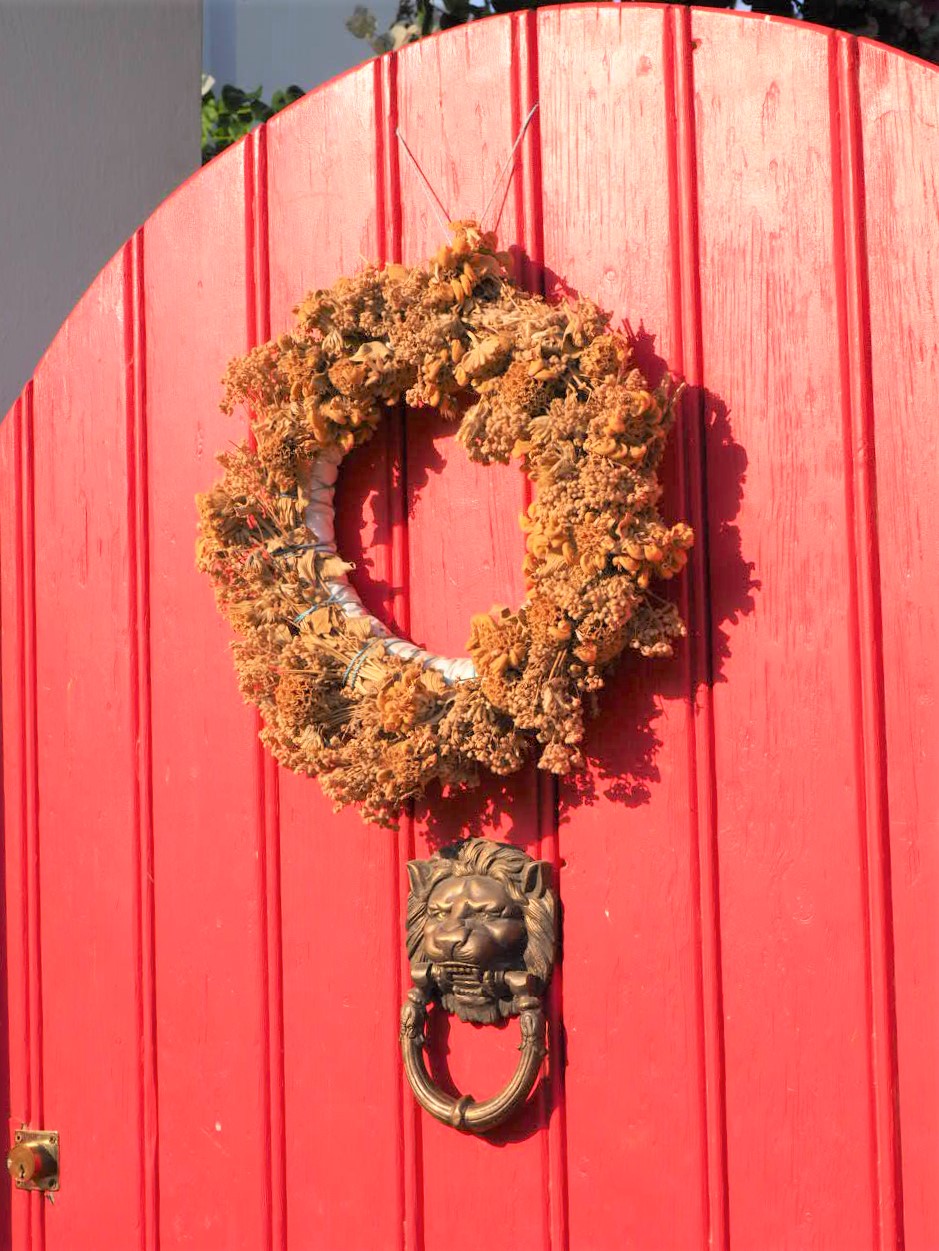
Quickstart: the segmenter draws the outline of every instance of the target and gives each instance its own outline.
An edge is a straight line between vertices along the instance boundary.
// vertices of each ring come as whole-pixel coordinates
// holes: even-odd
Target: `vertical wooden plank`
[[[866,907],[854,592],[840,347],[837,340],[840,290],[833,241],[833,157],[824,122],[831,117],[830,41],[821,32],[703,13],[693,15],[705,379],[729,410],[734,437],[746,452],[746,475],[737,523],[743,554],[756,565],[756,611],[735,622],[714,689],[714,754],[717,779],[731,1237],[741,1246],[865,1248],[876,1243],[875,1150],[871,1110]],[[710,473],[721,435],[714,429],[707,442],[711,533],[716,533],[721,501],[729,486]],[[715,559],[710,569],[712,603],[718,607],[733,595],[732,571]]]
[[[125,275],[125,351],[127,356],[129,573],[132,591],[130,629],[135,647],[131,684],[135,747],[135,821],[137,872],[135,895],[138,932],[135,947],[138,967],[136,987],[140,1066],[141,1247],[153,1251],[159,1246],[158,1101],[156,1061],[156,1023],[154,925],[154,867],[152,789],[153,772],[151,702],[149,547],[150,543],[147,414],[144,245],[142,229],[137,231],[131,243]]]
[[[400,1070],[397,1048],[399,925],[395,835],[366,825],[354,810],[335,815],[315,780],[280,773],[283,938],[288,1227],[291,1246],[400,1246],[404,1229]],[[308,290],[331,285],[339,276],[382,258],[382,183],[378,152],[380,62],[375,62],[310,95],[267,126],[271,327],[276,335],[292,325],[291,309]],[[374,440],[343,464],[337,495],[337,521],[342,551],[357,563],[356,585],[371,610],[388,621],[391,605],[389,421]],[[367,1202],[352,1180],[353,1169],[367,1166],[369,1175]]]
[[[276,762],[257,740],[255,754],[259,796],[258,821],[258,892],[262,1001],[261,1005],[263,1060],[267,1083],[263,1135],[268,1144],[270,1175],[269,1210],[271,1248],[286,1247],[286,1131],[285,1120],[280,855],[279,769]],[[252,347],[270,338],[270,312],[267,175],[267,134],[263,127],[253,133],[247,144],[245,222],[247,258],[247,313],[248,341]],[[259,734],[262,723],[259,715],[254,717]]]
[[[220,377],[229,359],[248,347],[255,295],[249,276],[253,257],[246,228],[246,188],[253,173],[248,147],[240,145],[218,159],[162,206],[147,224],[145,238],[151,544],[150,548],[154,853],[160,1125],[160,1217],[163,1242],[196,1248],[255,1251],[271,1245],[272,1180],[269,1163],[270,1076],[262,869],[263,807],[255,718],[241,703],[227,646],[231,634],[216,612],[210,588],[193,561],[194,496],[216,476],[215,453],[241,438],[244,427],[219,412]]]
[[[843,292],[839,312],[848,512],[850,555],[853,565],[855,692],[857,731],[859,824],[862,832],[862,877],[866,888],[870,1050],[870,1078],[877,1212],[881,1247],[893,1248],[904,1244],[900,1192],[900,1159],[897,1108],[896,1024],[892,977],[892,923],[889,877],[889,840],[880,577],[866,227],[864,212],[865,178],[860,119],[857,41],[844,35],[831,43],[832,150],[835,167],[835,258]]]
[[[24,499],[24,428],[30,387],[0,425],[0,590],[0,748],[2,752],[2,806],[4,853],[4,907],[3,982],[6,1029],[3,1038],[7,1068],[6,1115],[9,1135],[31,1121],[31,1073],[28,880],[26,774],[26,618],[23,515]],[[9,1246],[21,1246],[32,1251],[32,1203],[28,1196],[15,1196],[11,1193],[3,1208],[4,1230]]]
[[[939,1243],[939,1077],[935,1060],[939,1035],[936,918],[939,913],[939,731],[933,710],[939,698],[936,634],[939,549],[931,531],[938,499],[935,464],[939,450],[934,400],[939,388],[939,266],[936,255],[936,224],[939,219],[939,94],[935,69],[876,45],[860,44],[860,125],[863,143],[870,306],[870,345],[877,462],[871,462],[873,448],[863,443],[858,452],[876,468],[876,506],[881,543],[879,580],[882,621],[893,948],[892,976],[896,1010],[905,1245],[911,1251],[925,1251]]]
[[[496,22],[477,27],[469,26],[411,47],[400,55],[398,125],[407,148],[399,151],[404,260],[412,264],[431,256],[449,237],[428,201],[424,178],[454,219],[478,217],[495,191],[485,226],[498,224],[501,247],[521,251],[522,239],[511,170],[499,178],[518,130],[518,68],[512,57],[513,42],[511,22]],[[464,655],[470,616],[500,602],[514,607],[525,599],[518,514],[524,506],[524,481],[516,466],[482,466],[469,461],[455,441],[455,428],[430,411],[411,412],[407,426],[408,558],[412,574],[409,602],[411,637],[421,645],[445,655]]]
[[[108,1226],[115,1241],[129,1248],[141,1246],[141,1152],[138,963],[137,727],[134,713],[136,661],[133,619],[136,586],[129,574],[131,541],[128,510],[131,414],[128,409],[129,250],[125,248],[100,274],[45,356],[35,379],[33,424],[35,501],[36,708],[39,797],[38,881],[41,916],[43,1086],[39,1109],[42,1124],[59,1132],[68,1181],[46,1213],[45,1243],[52,1249],[95,1246],[101,1235],[101,1160],[121,1160],[108,1187]]]
[[[403,260],[403,208],[401,194],[401,163],[406,142],[399,129],[398,58],[394,55],[383,57],[377,82],[376,107],[379,114],[376,130],[380,158],[382,194],[379,198],[379,225],[385,259],[398,264]],[[409,565],[406,492],[407,478],[406,407],[399,403],[388,426],[386,462],[389,487],[387,568],[391,590],[388,612],[396,630],[403,637],[410,637]],[[402,1226],[404,1251],[423,1251],[425,1244],[424,1221],[425,1208],[422,1124],[421,1114],[400,1068],[398,1088],[401,1142]],[[409,962],[402,940],[406,927],[408,888],[406,865],[415,854],[414,817],[413,805],[399,815],[396,832],[397,924],[398,959],[395,992],[396,1005],[401,1005],[410,982]]]
[[[569,1246],[568,1148],[565,1069],[566,1063],[566,1038],[563,1019],[563,869],[558,824],[558,779],[535,769],[535,822],[538,838],[537,856],[552,865],[554,887],[559,901],[562,926],[559,951],[546,999],[546,1053],[540,1097],[542,1164],[542,1231],[544,1248],[556,1251]],[[518,155],[512,163],[511,193],[514,199],[518,245],[517,279],[530,291],[548,295],[544,262],[542,143],[539,31],[538,16],[531,12],[513,18],[513,127],[517,127],[513,147],[518,145]],[[533,483],[526,478],[523,484],[525,508],[529,507],[534,495]]]
[[[717,510],[717,527],[712,534],[708,516],[709,467],[706,456],[708,426],[715,425],[721,407],[704,387],[704,349],[702,319],[693,54],[694,50],[689,9],[672,9],[670,22],[673,53],[675,120],[670,168],[673,267],[679,271],[673,289],[676,325],[680,332],[680,373],[689,388],[683,398],[681,420],[678,426],[681,497],[698,539],[698,549],[692,556],[680,594],[689,625],[688,667],[693,716],[690,725],[695,777],[691,805],[695,851],[693,869],[699,914],[698,925],[702,1103],[705,1129],[708,1238],[710,1247],[728,1248],[728,1215],[726,1117],[717,830],[717,793],[714,744],[714,705],[715,651],[722,645],[711,599],[710,564],[719,560],[738,582],[739,600],[724,607],[731,612],[750,608],[748,567],[724,561],[712,548],[726,538],[727,510]],[[734,479],[739,463],[732,459],[712,467],[713,479],[729,489],[729,498],[735,501]]]
[[[27,957],[27,1036],[29,1053],[28,1086],[31,1124],[45,1124],[42,971],[42,947],[40,897],[41,882],[39,861],[40,847],[39,813],[40,797],[38,712],[37,565],[36,547],[35,384],[27,385],[22,398],[19,455],[18,499],[20,522],[20,583],[22,632],[22,739],[23,761],[21,778],[24,819],[24,868],[22,887],[26,904]],[[30,1244],[39,1251],[45,1251],[45,1204],[34,1195],[28,1199]]]
[[[486,227],[498,221],[501,246],[521,251],[526,244],[513,180],[520,179],[519,162],[497,183],[520,127],[522,95],[514,23],[502,21],[467,26],[409,47],[398,54],[397,123],[411,155],[399,148],[403,260],[411,264],[433,254],[447,238],[424,187],[424,178],[452,219],[479,215],[496,190]],[[443,423],[424,411],[408,413],[406,433],[408,631],[414,640],[449,654],[463,655],[470,615],[498,603],[516,605],[525,598],[521,570],[524,547],[517,520],[525,502],[525,482],[519,471],[470,464]],[[543,1107],[535,1103],[527,1120],[488,1140],[458,1134],[421,1113],[424,1244],[427,1249],[475,1247],[479,1232],[472,1222],[454,1223],[442,1198],[459,1177],[462,1193],[512,1193],[512,1203],[500,1209],[499,1240],[522,1249],[545,1246],[546,1197],[541,1143]],[[539,831],[534,771],[499,783],[491,778],[464,799],[419,806],[414,819],[414,855],[426,855],[441,845],[474,832],[519,843],[537,854]],[[480,1098],[504,1084],[517,1062],[517,1022],[500,1029],[472,1027],[451,1018],[430,1044],[444,1054],[456,1087]]]
[[[703,1032],[697,926],[695,773],[688,692],[691,680],[689,648],[681,646],[671,662],[623,661],[604,692],[602,711],[589,734],[590,773],[561,786],[560,844],[565,925],[564,1014],[567,1042],[567,1143],[571,1246],[684,1247],[705,1244],[709,1234],[703,1090]],[[545,266],[548,284],[559,281],[629,320],[640,336],[639,360],[645,367],[682,366],[677,205],[669,177],[675,142],[668,123],[674,112],[673,60],[669,28],[663,11],[627,7],[541,13],[539,42]],[[684,509],[674,463],[667,473],[665,510],[674,519]]]

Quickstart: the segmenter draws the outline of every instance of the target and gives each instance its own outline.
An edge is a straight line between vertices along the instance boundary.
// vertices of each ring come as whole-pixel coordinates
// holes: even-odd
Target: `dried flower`
[[[223,408],[249,407],[254,441],[220,456],[223,479],[199,498],[198,564],[214,582],[217,602],[236,630],[235,662],[243,695],[263,712],[262,740],[286,767],[318,777],[337,805],[357,803],[367,819],[390,824],[403,803],[435,782],[449,788],[475,785],[480,766],[503,776],[521,769],[537,746],[540,767],[559,774],[581,766],[585,708],[603,684],[603,670],[628,648],[646,657],[665,656],[685,630],[677,610],[650,592],[652,579],[673,577],[684,566],[693,537],[687,524],[665,525],[659,515],[657,469],[674,413],[675,394],[667,382],[654,389],[632,365],[628,342],[609,329],[609,316],[588,301],[553,305],[514,286],[494,237],[470,221],[453,224],[453,239],[424,266],[374,266],[308,296],[298,305],[296,329],[230,363]],[[478,677],[451,685],[434,671],[395,659],[372,637],[369,622],[347,616],[334,604],[326,583],[348,567],[314,543],[304,521],[310,465],[325,453],[343,455],[370,438],[389,404],[431,405],[455,417],[472,394],[457,435],[471,459],[484,463],[520,457],[537,492],[524,517],[528,597],[520,609],[496,608],[472,618],[468,646]]]

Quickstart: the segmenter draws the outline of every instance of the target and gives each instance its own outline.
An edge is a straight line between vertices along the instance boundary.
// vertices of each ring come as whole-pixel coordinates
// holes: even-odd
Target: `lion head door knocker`
[[[419,1104],[439,1120],[469,1132],[484,1133],[504,1121],[525,1101],[534,1084],[545,1054],[543,996],[553,967],[557,936],[557,900],[547,881],[550,865],[532,859],[518,848],[475,837],[444,849],[430,859],[410,861],[406,937],[413,986],[402,1009],[400,1039],[404,1069]],[[427,1006],[432,999],[467,1022],[492,1023],[516,1014],[520,1019],[521,1057],[513,1078],[500,1093],[479,1103],[467,1095],[454,1099],[432,1084],[423,1055]]]

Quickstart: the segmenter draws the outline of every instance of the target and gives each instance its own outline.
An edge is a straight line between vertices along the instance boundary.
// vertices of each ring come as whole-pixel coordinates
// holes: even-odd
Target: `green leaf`
[[[235,111],[244,104],[247,97],[245,92],[241,89],[231,84],[224,84],[221,89],[221,101],[228,110]]]
[[[302,88],[295,85],[291,85],[285,89],[280,89],[274,92],[271,98],[271,109],[272,113],[276,113],[303,96],[305,93]]]

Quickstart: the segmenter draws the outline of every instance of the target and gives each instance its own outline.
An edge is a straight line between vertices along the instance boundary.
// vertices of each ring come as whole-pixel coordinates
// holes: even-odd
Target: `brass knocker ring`
[[[510,1082],[494,1097],[478,1102],[466,1095],[455,1098],[446,1094],[435,1085],[428,1074],[423,1055],[427,996],[415,986],[409,992],[401,1014],[400,1044],[405,1072],[418,1103],[435,1118],[455,1128],[475,1133],[485,1133],[505,1121],[525,1102],[535,1083],[546,1049],[544,1045],[545,1021],[540,1002],[535,998],[520,1011],[521,1057]]]
[[[545,1052],[545,1025],[542,997],[553,967],[557,933],[557,900],[547,881],[550,865],[533,860],[518,848],[475,837],[444,849],[431,859],[408,863],[410,883],[407,912],[407,946],[413,983],[401,1012],[400,1044],[405,1073],[419,1104],[438,1120],[467,1132],[485,1133],[503,1122],[525,1102],[536,1081]],[[466,1095],[454,1098],[440,1090],[429,1076],[423,1054],[428,1004],[432,1001],[466,1021],[484,1024],[519,1015],[521,1038],[519,1063],[507,1086],[492,1098],[479,1102]]]

